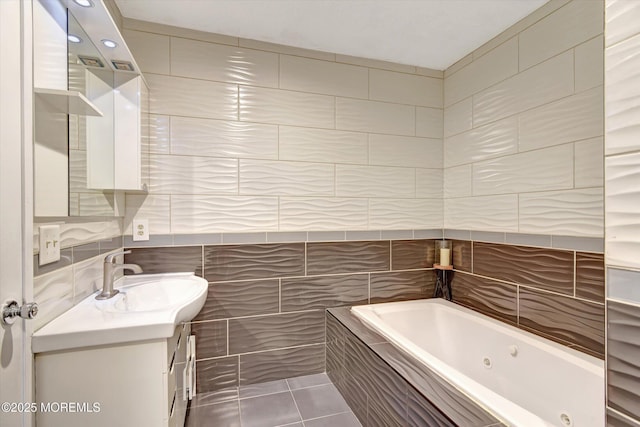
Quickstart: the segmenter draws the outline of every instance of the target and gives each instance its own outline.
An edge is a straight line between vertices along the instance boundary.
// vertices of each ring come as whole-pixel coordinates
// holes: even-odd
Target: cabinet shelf
[[[102,117],[103,113],[90,101],[81,93],[77,91],[62,90],[56,89],[35,88],[34,93],[43,103],[42,105],[49,111],[90,116]]]

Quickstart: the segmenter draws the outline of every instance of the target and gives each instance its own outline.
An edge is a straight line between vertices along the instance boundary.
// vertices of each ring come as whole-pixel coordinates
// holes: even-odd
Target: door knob
[[[30,303],[26,303],[20,306],[17,301],[13,300],[5,303],[2,307],[2,323],[8,325],[12,325],[15,321],[16,317],[20,317],[24,319],[32,319],[37,316],[38,310],[38,305],[34,302]]]

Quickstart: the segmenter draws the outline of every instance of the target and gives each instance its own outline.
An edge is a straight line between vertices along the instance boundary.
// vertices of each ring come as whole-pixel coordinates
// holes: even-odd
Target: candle
[[[440,251],[440,265],[443,266],[450,266],[451,264],[450,256],[451,252],[451,249],[447,248],[441,248]]]

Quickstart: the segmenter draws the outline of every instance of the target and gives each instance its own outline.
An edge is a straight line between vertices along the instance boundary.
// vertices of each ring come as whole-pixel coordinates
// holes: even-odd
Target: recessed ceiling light
[[[78,5],[84,7],[93,7],[93,2],[90,0],[72,0]]]
[[[72,34],[68,34],[68,36],[67,37],[69,42],[76,43],[81,43],[82,41],[82,40],[79,36]]]
[[[103,39],[100,41],[104,44],[103,45],[109,48],[114,48],[118,46],[119,45],[115,42],[111,40],[107,39]]]

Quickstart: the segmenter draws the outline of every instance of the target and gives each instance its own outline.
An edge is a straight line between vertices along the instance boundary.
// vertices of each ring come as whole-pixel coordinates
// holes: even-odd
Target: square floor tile
[[[355,415],[351,411],[346,413],[338,414],[304,421],[305,427],[363,427],[359,421]]]
[[[240,388],[240,399],[255,397],[270,394],[289,391],[289,388],[286,380],[275,380],[277,381],[272,381],[242,386]]]
[[[350,411],[349,407],[339,392],[333,384],[328,384],[319,386],[301,389],[292,391],[295,401],[302,416],[303,420],[341,413]]]
[[[290,424],[301,421],[297,407],[290,392],[285,392],[244,399],[240,400],[240,412],[242,427],[270,427]]]
[[[191,407],[185,425],[187,427],[205,427],[214,426],[237,427],[241,427],[240,418],[239,405],[237,400],[234,400],[205,406]]]
[[[316,374],[286,379],[291,390],[299,389],[314,386],[322,385],[332,383],[326,373],[319,373],[321,374]]]

